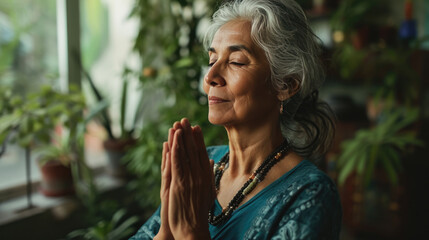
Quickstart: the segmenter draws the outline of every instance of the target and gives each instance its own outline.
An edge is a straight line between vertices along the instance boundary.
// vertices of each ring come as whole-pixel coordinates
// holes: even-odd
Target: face
[[[270,70],[268,61],[263,50],[254,43],[250,36],[251,24],[247,21],[233,21],[227,23],[220,28],[215,35],[211,46],[209,50],[209,64],[210,68],[205,77],[204,82],[204,91],[208,94],[209,110],[209,120],[211,123],[225,126],[249,124],[259,124],[272,118],[278,119],[278,109],[279,105],[276,95],[269,82],[270,76]]]

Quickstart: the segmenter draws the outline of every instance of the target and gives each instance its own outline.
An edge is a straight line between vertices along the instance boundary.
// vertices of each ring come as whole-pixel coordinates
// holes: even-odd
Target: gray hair
[[[293,80],[299,82],[299,92],[282,103],[285,110],[280,119],[283,135],[291,144],[295,152],[306,158],[314,159],[320,157],[328,150],[335,131],[333,114],[328,105],[318,100],[318,90],[324,79],[324,73],[319,60],[319,46],[316,40],[317,38],[309,27],[305,14],[299,5],[293,0],[236,0],[225,3],[214,13],[212,22],[204,38],[204,44],[208,48],[212,41],[217,30],[226,23],[233,20],[249,20],[251,24],[251,38],[257,45],[263,49],[270,64],[271,76],[271,83],[276,91],[287,89]]]

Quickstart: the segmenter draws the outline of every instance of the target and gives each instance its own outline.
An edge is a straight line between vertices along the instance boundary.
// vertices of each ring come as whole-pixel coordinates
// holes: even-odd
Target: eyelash
[[[229,63],[235,65],[239,66],[243,66],[246,64],[242,63],[235,62],[231,62]],[[213,63],[209,63],[208,66],[211,67],[213,66],[215,62],[211,62]]]

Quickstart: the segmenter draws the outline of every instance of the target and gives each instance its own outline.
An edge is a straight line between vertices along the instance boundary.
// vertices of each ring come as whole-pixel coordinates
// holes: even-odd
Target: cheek
[[[275,105],[276,99],[276,95],[271,92],[269,88],[269,83],[254,82],[251,84],[243,82],[245,83],[236,86],[237,91],[235,92],[238,100],[237,104],[250,109],[250,111],[257,110],[257,111],[264,110],[269,110],[274,103]]]

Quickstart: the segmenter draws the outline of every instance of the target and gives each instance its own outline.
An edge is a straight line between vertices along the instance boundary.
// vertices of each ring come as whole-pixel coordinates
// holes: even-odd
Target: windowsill
[[[16,196],[0,203],[0,228],[29,218],[49,212],[51,212],[52,217],[57,220],[62,220],[67,218],[81,207],[79,199],[75,195],[63,197],[47,197],[39,192],[37,187],[33,187],[32,202],[33,208],[28,209],[27,199],[25,194],[21,194],[20,196]],[[98,190],[102,193],[112,191],[121,187],[125,184],[124,181],[113,177],[105,172],[98,174],[95,179]],[[39,184],[35,184],[32,186],[36,186]]]

